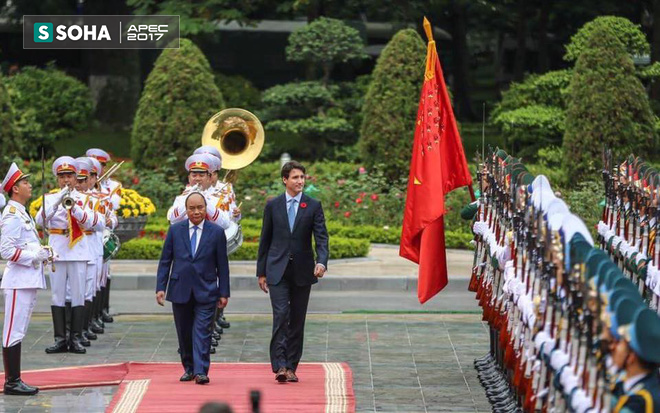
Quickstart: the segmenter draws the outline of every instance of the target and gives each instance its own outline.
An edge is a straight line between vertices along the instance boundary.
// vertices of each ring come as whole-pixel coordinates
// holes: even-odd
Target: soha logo
[[[34,39],[35,43],[53,42],[54,39],[59,41],[70,40],[75,41],[84,40],[101,41],[103,40],[110,41],[111,39],[108,29],[106,25],[102,25],[97,29],[97,25],[72,25],[68,26],[62,25],[58,25],[55,29],[56,34],[53,33],[53,23],[34,23]]]

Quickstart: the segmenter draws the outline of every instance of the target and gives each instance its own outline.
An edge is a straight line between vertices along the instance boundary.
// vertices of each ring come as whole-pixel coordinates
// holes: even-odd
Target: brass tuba
[[[264,129],[258,118],[249,111],[238,108],[228,108],[213,115],[205,125],[201,141],[202,145],[211,145],[219,149],[222,157],[222,168],[228,170],[238,170],[252,163],[259,155],[263,147],[265,139]]]

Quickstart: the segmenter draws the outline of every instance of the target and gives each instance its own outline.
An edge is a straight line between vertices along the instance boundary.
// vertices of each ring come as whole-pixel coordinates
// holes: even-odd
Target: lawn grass
[[[94,125],[72,138],[56,142],[55,147],[55,156],[62,156],[67,155],[75,157],[84,155],[87,149],[95,147],[101,148],[107,151],[115,158],[130,158],[130,131],[124,131],[116,130],[104,125]]]

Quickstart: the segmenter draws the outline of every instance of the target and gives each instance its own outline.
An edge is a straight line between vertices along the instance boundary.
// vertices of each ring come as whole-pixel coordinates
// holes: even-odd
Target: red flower
[[[307,207],[307,203],[303,202],[300,204],[300,208],[305,208]]]
[[[362,198],[357,198],[355,202],[358,204],[361,204],[363,202]]]
[[[334,207],[337,208],[339,208],[340,204],[338,201],[334,203]]]
[[[377,194],[372,194],[371,197],[372,201],[378,201],[379,198]]]
[[[366,192],[362,192],[359,194],[360,198],[364,198],[366,196]]]
[[[358,171],[360,175],[361,174],[365,174],[366,173],[366,169],[364,167],[360,167]]]
[[[135,176],[134,178],[133,176],[132,183],[135,185],[137,185],[140,181],[139,177]]]
[[[146,233],[145,230],[141,230],[139,233],[138,237],[141,238],[143,238],[144,237]]]
[[[351,212],[349,211],[347,211],[344,213],[344,217],[349,218],[351,216]]]

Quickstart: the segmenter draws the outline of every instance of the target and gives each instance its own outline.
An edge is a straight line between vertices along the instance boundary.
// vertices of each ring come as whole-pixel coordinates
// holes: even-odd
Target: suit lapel
[[[291,232],[294,232],[297,227],[299,222],[300,222],[302,215],[306,212],[307,208],[303,208],[301,205],[306,204],[307,200],[305,195],[303,194],[301,197],[300,204],[298,205],[298,209],[294,222],[293,231]]]
[[[205,220],[202,228],[202,232],[201,237],[199,240],[197,249],[195,254],[195,258],[198,255],[201,249],[205,244],[209,235],[210,230],[209,227],[211,224],[207,221],[209,220]]]
[[[183,242],[188,253],[188,255],[192,257],[191,249],[191,245],[189,230],[189,222],[190,221],[186,220],[186,225],[182,226],[181,234],[181,238],[185,241]]]
[[[291,229],[289,228],[288,213],[287,208],[286,195],[282,193],[281,198],[281,199],[279,203],[280,214],[286,227],[289,232],[290,235],[291,233]]]

